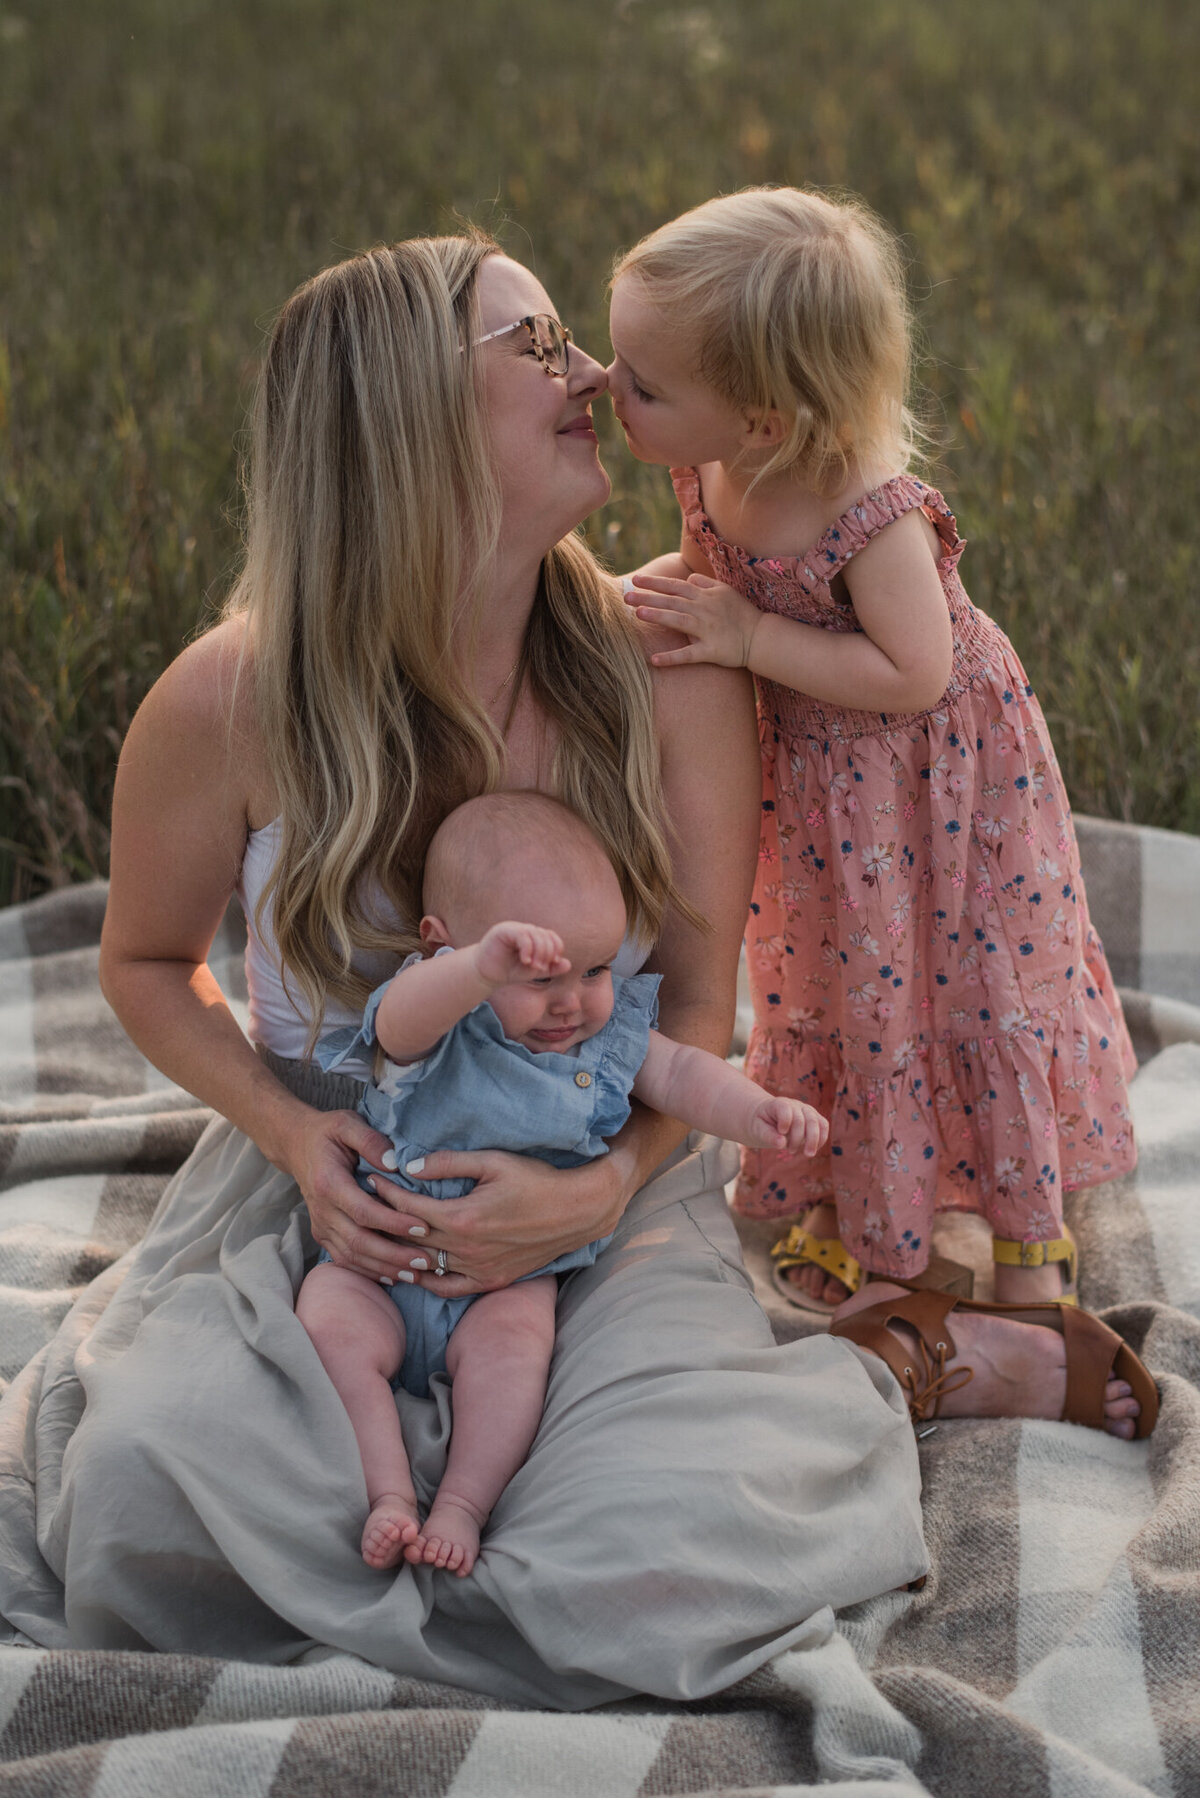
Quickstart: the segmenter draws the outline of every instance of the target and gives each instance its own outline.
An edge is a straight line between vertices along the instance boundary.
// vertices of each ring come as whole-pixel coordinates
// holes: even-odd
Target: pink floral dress
[[[861,499],[802,557],[758,559],[718,537],[706,515],[695,469],[671,471],[688,533],[716,574],[763,609],[841,633],[860,629],[839,572],[881,529],[920,506],[941,538],[939,573],[954,630],[953,668],[945,695],[928,713],[888,715],[826,705],[767,679],[756,680],[764,781],[760,862],[746,938],[755,1016],[746,1072],[770,1090],[804,1098],[831,1119],[830,1150],[802,1164],[772,1152],[745,1152],[734,1205],[749,1216],[789,1218],[822,1198],[836,1201],[842,1242],[871,1272],[913,1275],[927,1264],[934,1211],[955,1208],[982,1212],[997,1237],[1034,1243],[1062,1236],[1062,1192],[1109,1180],[1136,1161],[1125,1082],[1135,1061],[1101,945],[1090,925],[1068,802],[1042,713],[1006,635],[968,600],[956,569],[964,545],[941,494],[904,474]]]

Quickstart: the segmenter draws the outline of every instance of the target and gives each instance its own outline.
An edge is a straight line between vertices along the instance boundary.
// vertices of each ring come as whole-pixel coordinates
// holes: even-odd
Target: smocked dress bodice
[[[899,475],[862,497],[801,556],[757,557],[718,535],[704,509],[698,472],[692,468],[671,470],[686,528],[717,576],[750,598],[758,608],[839,633],[862,631],[847,590],[837,579],[853,556],[890,523],[919,508],[937,530],[940,550],[938,571],[953,631],[953,663],[946,691],[932,711],[951,704],[984,677],[1006,640],[994,622],[972,604],[958,575],[958,563],[966,544],[958,535],[955,519],[940,493],[910,475]],[[917,722],[928,713],[885,713],[825,703],[756,675],[761,711],[784,734],[844,740],[877,734]]]

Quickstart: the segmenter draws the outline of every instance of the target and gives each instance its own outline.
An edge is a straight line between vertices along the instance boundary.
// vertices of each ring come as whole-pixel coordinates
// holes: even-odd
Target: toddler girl
[[[365,1046],[375,1062],[359,1110],[395,1146],[386,1159],[397,1183],[442,1199],[462,1196],[473,1180],[419,1181],[423,1157],[437,1149],[509,1150],[569,1168],[600,1154],[629,1116],[629,1095],[713,1134],[809,1156],[826,1140],[826,1122],[803,1102],[767,1094],[719,1058],[656,1032],[658,975],[613,973],[626,931],[626,907],[616,874],[594,834],[562,804],[531,791],[477,797],[450,814],[433,838],[425,868],[420,934],[432,958],[415,955],[368,1002],[361,1031],[334,1033],[319,1048],[324,1066],[343,1065]],[[370,1510],[361,1542],[365,1561],[382,1569],[406,1560],[469,1574],[489,1512],[529,1450],[541,1416],[553,1343],[557,1273],[592,1262],[604,1241],[571,1252],[511,1287],[446,1301],[405,1274],[389,1289],[322,1256],[301,1286],[296,1309],[348,1411],[362,1458]],[[407,1390],[424,1396],[430,1376],[444,1370],[453,1382],[454,1423],[444,1479],[422,1529],[391,1384],[397,1374]],[[360,1163],[360,1180],[375,1191],[379,1181]],[[436,1272],[451,1271],[439,1250]]]
[[[682,550],[637,574],[627,598],[641,617],[689,639],[652,657],[660,667],[705,660],[754,671],[765,777],[760,865],[746,944],[756,1020],[746,1070],[771,1091],[804,1097],[831,1120],[828,1152],[804,1166],[774,1147],[747,1150],[734,1204],[751,1217],[807,1216],[776,1248],[797,1302],[827,1311],[870,1273],[911,1278],[926,1268],[934,1212],[947,1207],[981,1211],[993,1229],[997,1300],[1017,1303],[1058,1298],[1074,1283],[1074,1246],[1063,1227],[1062,1193],[1125,1173],[1136,1159],[1125,1085],[1134,1057],[1100,944],[1089,922],[1069,807],[1042,713],[1008,639],[967,597],[957,572],[963,544],[942,495],[908,473],[916,431],[906,406],[911,338],[899,256],[887,229],[860,203],[788,189],[756,189],[711,201],[656,231],[617,262],[612,293],[610,393],[633,454],[669,466],[684,518]]]

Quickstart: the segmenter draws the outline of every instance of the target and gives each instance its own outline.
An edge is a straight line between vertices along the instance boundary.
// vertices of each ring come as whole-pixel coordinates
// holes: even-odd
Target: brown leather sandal
[[[936,1419],[943,1396],[964,1386],[974,1377],[974,1370],[967,1366],[946,1370],[958,1351],[947,1325],[951,1311],[958,1311],[1006,1317],[1014,1321],[1053,1329],[1063,1336],[1066,1354],[1066,1395],[1061,1419],[1103,1429],[1105,1385],[1110,1377],[1127,1382],[1142,1409],[1135,1421],[1135,1439],[1150,1436],[1157,1420],[1159,1397],[1153,1378],[1133,1350],[1099,1318],[1058,1301],[1021,1306],[965,1300],[943,1292],[911,1290],[832,1323],[831,1332],[879,1355],[895,1374],[907,1396],[910,1416],[915,1423]],[[887,1327],[893,1322],[908,1326],[917,1336],[916,1352]]]

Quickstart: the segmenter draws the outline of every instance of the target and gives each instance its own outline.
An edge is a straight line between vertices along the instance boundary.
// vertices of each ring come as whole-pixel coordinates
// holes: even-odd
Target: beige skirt
[[[609,1249],[561,1283],[556,1346],[543,1421],[528,1459],[496,1505],[474,1573],[464,1581],[428,1568],[371,1571],[358,1554],[367,1498],[351,1425],[294,1311],[294,1296],[314,1249],[296,1186],[237,1131],[215,1121],[167,1190],[143,1243],[89,1287],[52,1343],[11,1388],[0,1424],[0,1476],[5,1494],[0,1614],[39,1645],[171,1651],[284,1663],[327,1644],[409,1677],[450,1683],[497,1699],[574,1711],[639,1692],[682,1701],[715,1693],[811,1635],[823,1614],[901,1585],[925,1571],[915,1444],[897,1385],[880,1361],[826,1335],[777,1347],[745,1272],[722,1190],[737,1165],[729,1146],[696,1136],[634,1198]],[[441,1477],[451,1425],[451,1386],[439,1375],[430,1400],[396,1394],[419,1498],[427,1505]],[[274,1061],[302,1097],[331,1109],[353,1101],[353,1083]]]

